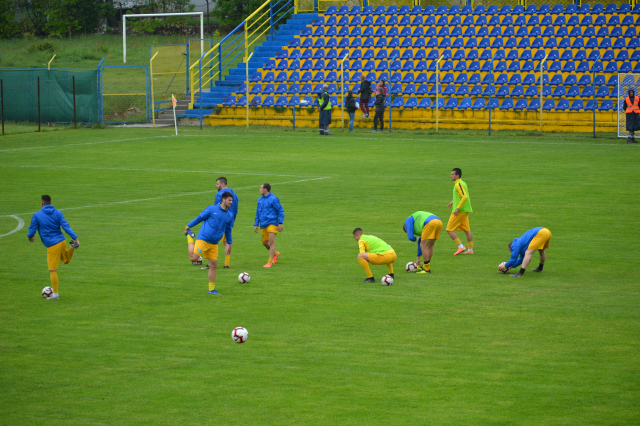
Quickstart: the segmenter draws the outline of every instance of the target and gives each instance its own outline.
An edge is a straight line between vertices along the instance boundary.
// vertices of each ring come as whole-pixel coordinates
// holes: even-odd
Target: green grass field
[[[498,131],[490,138],[475,132],[370,134],[364,131],[321,138],[312,130],[207,128],[203,131],[182,128],[180,137],[172,136],[173,129],[86,129],[0,137],[0,235],[11,232],[20,223],[11,214],[27,222],[23,230],[0,238],[2,297],[0,301],[0,425],[640,425],[640,293],[637,231],[639,150],[620,141],[573,134],[536,136]],[[206,272],[188,262],[184,226],[214,199],[216,177],[225,176],[240,198],[231,269],[218,272],[217,287],[222,296],[208,296]],[[452,189],[449,173],[459,166],[471,193],[475,256],[452,256],[455,246],[444,230],[435,246],[431,276],[404,273],[404,264],[415,259],[416,246],[401,232],[404,219],[417,210],[431,211],[447,221]],[[43,193],[50,194],[80,238],[81,246],[69,265],[60,266],[60,301],[46,301],[39,294],[49,282],[44,245],[26,240],[27,227]],[[530,228],[545,225],[554,233],[544,272],[515,279],[498,273],[497,265],[508,258],[507,243]],[[262,182],[269,182],[285,208],[286,219],[276,244],[282,255],[274,269],[262,269],[268,257],[252,227],[256,203]],[[356,261],[357,246],[350,233],[356,226],[387,241],[398,253],[395,285],[386,288],[378,283],[387,267],[373,266],[377,284],[360,284],[365,275]],[[249,329],[249,342],[238,346],[229,335],[236,325]],[[252,275],[250,284],[238,284],[237,275],[244,270]]]

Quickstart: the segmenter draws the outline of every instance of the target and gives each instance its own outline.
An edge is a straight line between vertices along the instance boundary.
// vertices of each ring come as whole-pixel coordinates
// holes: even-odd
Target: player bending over
[[[417,273],[422,274],[431,273],[430,263],[433,253],[433,246],[438,239],[443,226],[441,219],[431,213],[422,211],[418,211],[411,215],[404,223],[403,230],[407,234],[409,241],[418,241],[418,248],[416,264],[418,265],[418,269]],[[424,264],[420,268],[421,259],[421,255],[424,260]]]
[[[358,242],[359,252],[357,259],[368,277],[362,283],[371,283],[376,282],[368,263],[375,265],[387,265],[390,277],[394,277],[393,268],[393,264],[398,257],[392,247],[382,240],[374,236],[364,235],[361,228],[356,228],[353,232],[354,239]]]
[[[522,277],[531,260],[532,255],[537,249],[540,254],[540,263],[538,268],[532,270],[535,272],[542,272],[546,258],[546,254],[545,249],[549,248],[552,235],[548,228],[538,227],[525,232],[520,238],[515,238],[508,246],[511,253],[511,257],[509,261],[499,264],[499,270],[503,273],[507,273],[510,269],[522,264],[520,271],[516,274],[509,275],[512,277]]]
[[[202,222],[204,222],[199,231],[198,236],[194,244],[194,249],[190,256],[191,262],[196,261],[200,257],[208,259],[210,268],[208,272],[209,284],[209,294],[219,294],[215,289],[215,285],[218,251],[218,243],[224,236],[229,244],[232,244],[231,229],[233,225],[234,217],[230,209],[233,202],[233,197],[231,193],[226,192],[221,195],[221,203],[209,206],[200,214],[186,226],[184,231],[186,236],[190,232],[190,228]]]
[[[280,254],[275,248],[275,241],[277,233],[283,231],[283,223],[285,215],[283,208],[279,200],[275,195],[271,193],[271,188],[270,184],[266,183],[260,186],[260,190],[261,196],[258,200],[254,226],[254,230],[257,234],[259,227],[261,231],[261,240],[265,248],[269,250],[269,261],[262,267],[269,268],[276,262]]]
[[[51,205],[51,197],[48,195],[42,195],[41,200],[42,209],[33,215],[27,236],[30,242],[35,242],[35,233],[38,232],[42,242],[47,248],[47,259],[53,293],[47,299],[59,299],[58,287],[59,283],[57,272],[60,260],[65,264],[71,263],[74,252],[79,246],[79,241],[77,236],[73,231],[61,212]],[[70,241],[70,247],[67,249],[65,238],[61,231],[61,227],[74,241]]]
[[[459,248],[455,251],[454,256],[459,254],[465,252],[465,248],[455,231],[460,230],[466,233],[468,248],[465,254],[473,254],[473,238],[470,229],[468,214],[473,211],[471,207],[470,198],[466,183],[461,180],[461,169],[455,167],[451,173],[451,179],[454,183],[453,194],[453,200],[446,206],[452,210],[446,229],[446,230]],[[453,206],[455,203],[455,209]]]

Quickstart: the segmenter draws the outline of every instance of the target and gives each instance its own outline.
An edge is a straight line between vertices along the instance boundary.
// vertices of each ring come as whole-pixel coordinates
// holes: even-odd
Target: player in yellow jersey
[[[454,254],[454,256],[462,253],[473,254],[473,237],[470,228],[468,215],[473,211],[471,206],[469,193],[466,183],[460,179],[462,173],[460,168],[454,168],[451,173],[451,179],[454,183],[453,195],[453,199],[446,207],[451,208],[452,212],[447,225],[446,230],[457,245],[457,250]],[[456,234],[456,230],[465,231],[467,240],[468,251],[464,246]]]
[[[357,259],[368,277],[362,283],[371,283],[376,282],[369,266],[369,262],[373,265],[387,265],[390,277],[394,277],[393,264],[397,258],[395,251],[384,241],[374,236],[364,235],[362,228],[356,228],[353,232],[354,239],[358,241],[359,251]]]
[[[418,243],[418,250],[416,263],[418,267],[417,274],[422,274],[431,273],[431,260],[433,253],[433,246],[438,239],[443,226],[441,219],[429,212],[421,211],[417,211],[406,219],[402,229],[406,233],[409,240]],[[424,259],[424,265],[420,267],[421,257]]]

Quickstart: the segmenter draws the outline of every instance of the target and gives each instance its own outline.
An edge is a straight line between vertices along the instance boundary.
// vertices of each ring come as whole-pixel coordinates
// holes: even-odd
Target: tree
[[[264,0],[217,0],[213,10],[213,14],[220,22],[222,29],[226,30],[230,30],[234,28],[255,11],[266,1]]]
[[[21,25],[16,19],[16,7],[14,0],[0,0],[0,38],[11,38],[21,34]]]

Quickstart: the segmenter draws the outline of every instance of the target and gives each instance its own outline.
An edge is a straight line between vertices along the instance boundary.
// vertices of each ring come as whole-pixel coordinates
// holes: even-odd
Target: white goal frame
[[[200,28],[201,50],[201,57],[204,53],[204,41],[203,43],[204,35],[204,30],[203,20],[204,12],[187,12],[183,13],[167,13],[145,14],[122,14],[123,26],[123,63],[126,63],[126,18],[151,17],[177,16],[194,15],[200,15]]]

